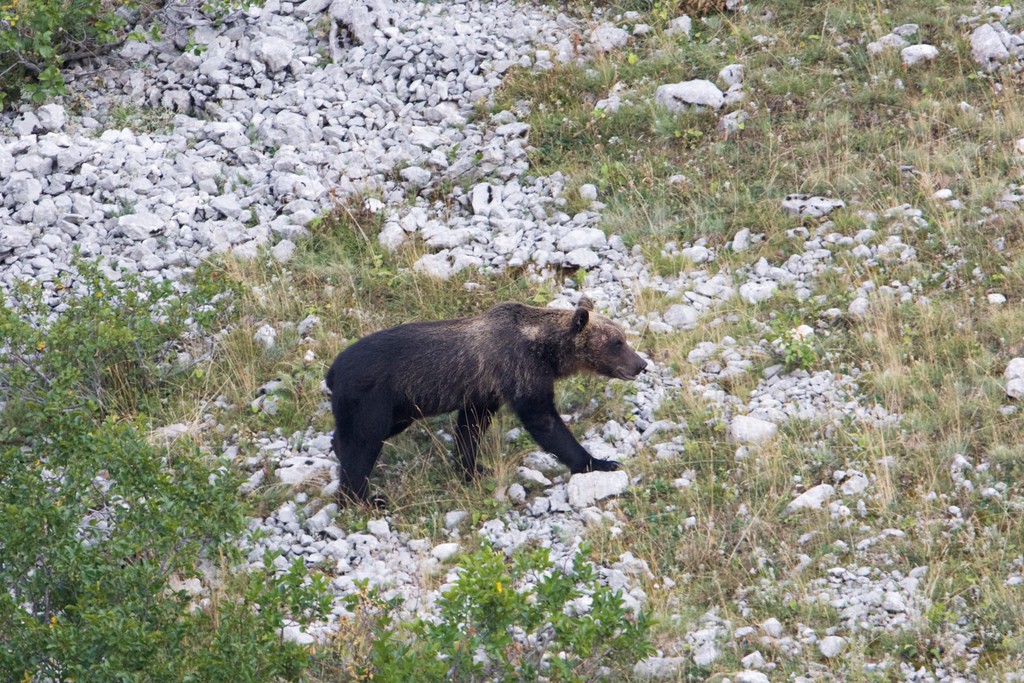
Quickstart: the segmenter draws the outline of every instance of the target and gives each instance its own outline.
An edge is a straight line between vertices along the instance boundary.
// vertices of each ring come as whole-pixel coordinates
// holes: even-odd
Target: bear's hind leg
[[[480,438],[487,429],[496,409],[492,406],[467,406],[460,410],[457,418],[456,441],[456,447],[463,470],[463,475],[466,481],[471,481],[480,474],[486,474],[485,468],[477,463],[477,452]]]
[[[344,427],[339,427],[337,420],[333,443],[335,452],[340,464],[339,502],[344,503],[346,499],[364,502],[368,500],[368,477],[379,457],[385,439],[388,435],[392,425],[389,407],[382,411],[380,402],[364,396],[365,400],[349,405],[351,411],[347,416]]]

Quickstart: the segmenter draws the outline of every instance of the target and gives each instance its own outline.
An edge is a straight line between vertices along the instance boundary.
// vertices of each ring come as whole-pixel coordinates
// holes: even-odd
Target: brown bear
[[[579,372],[589,372],[630,381],[645,370],[647,363],[629,346],[621,329],[606,317],[593,313],[593,304],[585,297],[575,310],[538,308],[512,302],[498,304],[481,314],[460,319],[410,323],[379,331],[355,342],[337,356],[326,375],[335,423],[333,449],[340,462],[339,499],[367,500],[368,477],[379,456],[384,440],[405,430],[414,419],[457,411],[456,447],[467,481],[477,474],[476,452],[479,440],[497,409],[508,403],[539,446],[554,455],[574,473],[618,469],[617,461],[594,459],[571,434],[555,408],[554,381]]]

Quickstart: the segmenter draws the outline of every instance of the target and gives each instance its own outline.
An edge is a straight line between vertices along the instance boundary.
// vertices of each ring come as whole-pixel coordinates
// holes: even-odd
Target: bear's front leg
[[[515,401],[512,406],[527,430],[541,448],[553,454],[575,474],[592,471],[611,471],[619,469],[621,465],[616,461],[595,459],[575,438],[562,420],[555,407],[553,395],[540,398],[523,399]]]

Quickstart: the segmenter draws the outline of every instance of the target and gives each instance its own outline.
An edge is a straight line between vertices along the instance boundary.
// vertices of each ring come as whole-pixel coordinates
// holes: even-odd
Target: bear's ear
[[[571,323],[571,330],[574,335],[581,332],[589,322],[589,310],[585,308],[579,307],[574,312]]]
[[[577,306],[578,308],[583,309],[590,311],[594,311],[594,305],[592,300],[588,297],[584,295],[581,298]]]

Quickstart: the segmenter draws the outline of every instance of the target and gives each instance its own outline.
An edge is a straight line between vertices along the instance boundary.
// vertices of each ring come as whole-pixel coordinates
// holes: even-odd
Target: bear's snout
[[[645,371],[648,364],[648,362],[630,349],[630,357],[626,359],[620,365],[617,374],[618,378],[626,380],[633,380]]]

